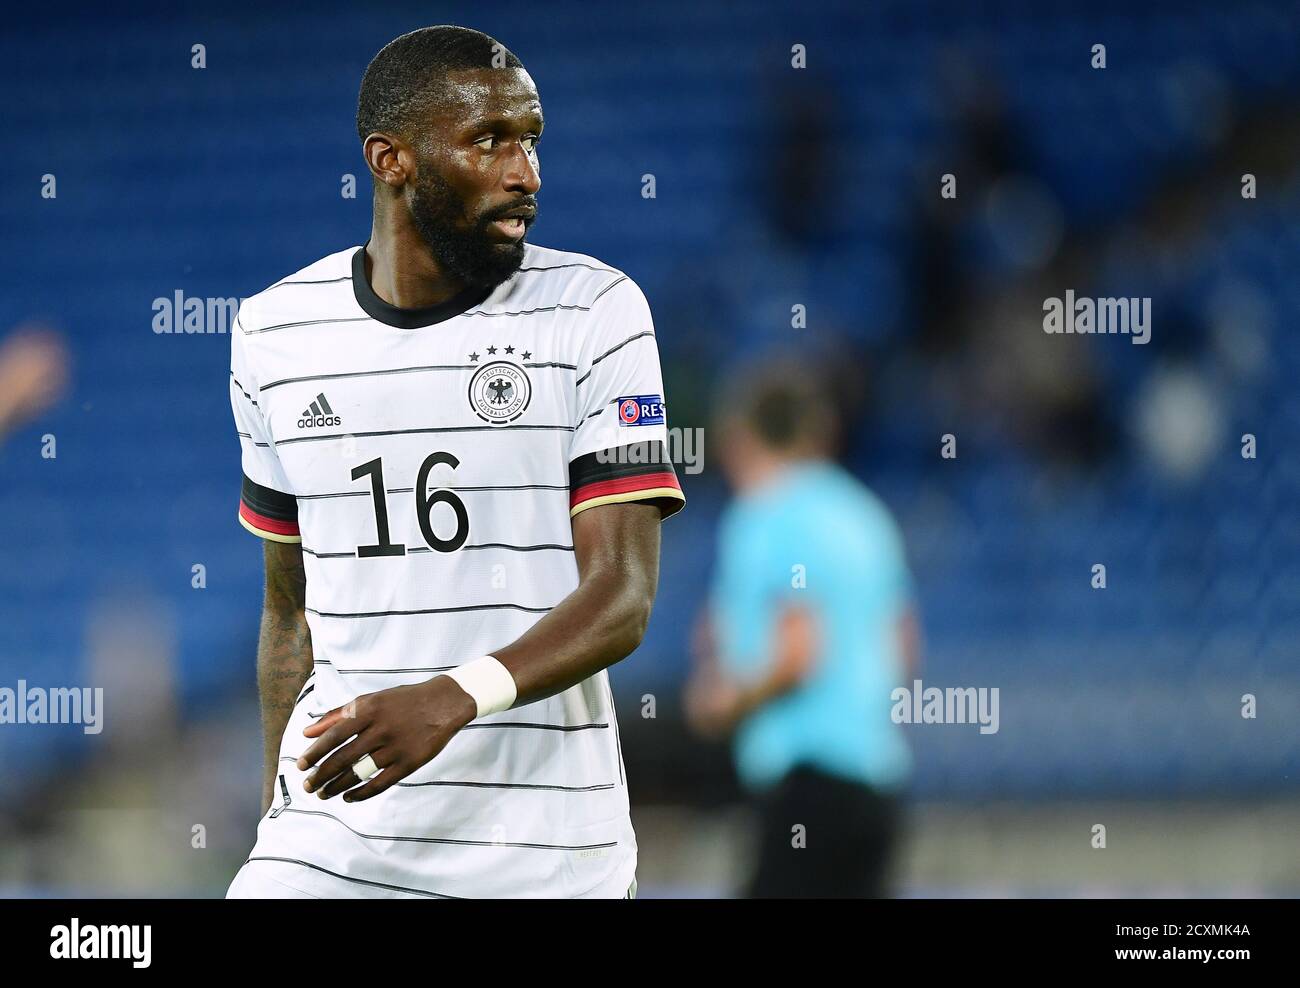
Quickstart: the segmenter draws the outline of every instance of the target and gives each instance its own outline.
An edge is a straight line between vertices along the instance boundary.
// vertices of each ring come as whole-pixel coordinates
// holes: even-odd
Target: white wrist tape
[[[510,673],[494,656],[486,655],[465,663],[450,671],[442,674],[456,681],[461,688],[475,700],[477,707],[477,717],[509,709],[517,699],[517,687]]]

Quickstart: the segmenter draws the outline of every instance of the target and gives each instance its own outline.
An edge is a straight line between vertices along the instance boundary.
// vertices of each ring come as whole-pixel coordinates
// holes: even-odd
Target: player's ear
[[[396,189],[400,189],[414,175],[415,157],[413,149],[399,138],[377,132],[367,136],[363,145],[363,152],[369,168],[376,180]]]

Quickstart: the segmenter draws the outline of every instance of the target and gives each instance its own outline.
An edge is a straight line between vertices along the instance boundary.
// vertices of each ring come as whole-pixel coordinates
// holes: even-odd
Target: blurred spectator
[[[911,591],[900,532],[885,506],[829,458],[836,421],[823,383],[793,366],[775,364],[735,383],[722,402],[720,456],[737,496],[722,519],[718,572],[708,613],[699,632],[697,667],[686,693],[687,716],[698,732],[714,736],[734,730],[738,773],[759,804],[761,833],[755,874],[747,892],[750,897],[877,897],[886,894],[888,866],[899,832],[899,791],[910,773],[910,756],[899,728],[890,721],[890,692],[916,664],[917,636],[910,606]]]

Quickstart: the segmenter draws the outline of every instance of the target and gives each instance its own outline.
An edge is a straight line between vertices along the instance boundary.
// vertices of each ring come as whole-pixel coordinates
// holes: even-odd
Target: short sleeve
[[[242,482],[238,518],[243,527],[262,538],[280,542],[301,542],[296,499],[291,492],[257,400],[258,389],[253,370],[248,359],[246,335],[237,317],[231,335],[231,404],[242,453]]]
[[[577,369],[576,384],[579,414],[570,453],[570,515],[600,504],[645,500],[657,503],[664,519],[680,510],[685,500],[670,458],[667,425],[667,411],[658,352],[649,305],[639,287],[625,275],[620,275],[597,297],[587,315],[591,325]]]
[[[915,594],[914,582],[908,561],[903,533],[897,521],[885,505],[872,497],[874,522],[872,549],[869,555],[872,561],[872,572],[878,577],[876,587],[884,601],[896,607],[907,606]]]

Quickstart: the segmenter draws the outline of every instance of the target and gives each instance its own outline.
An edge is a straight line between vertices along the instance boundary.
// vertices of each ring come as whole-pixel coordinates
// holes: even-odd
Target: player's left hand
[[[434,758],[463,726],[477,716],[476,702],[450,677],[438,676],[426,682],[363,695],[346,705],[333,709],[302,732],[317,741],[297,760],[298,769],[305,771],[324,758],[318,769],[305,780],[304,789],[326,800],[346,791],[345,802],[362,801],[383,792]],[[368,753],[381,771],[363,784],[353,770],[353,765]]]

